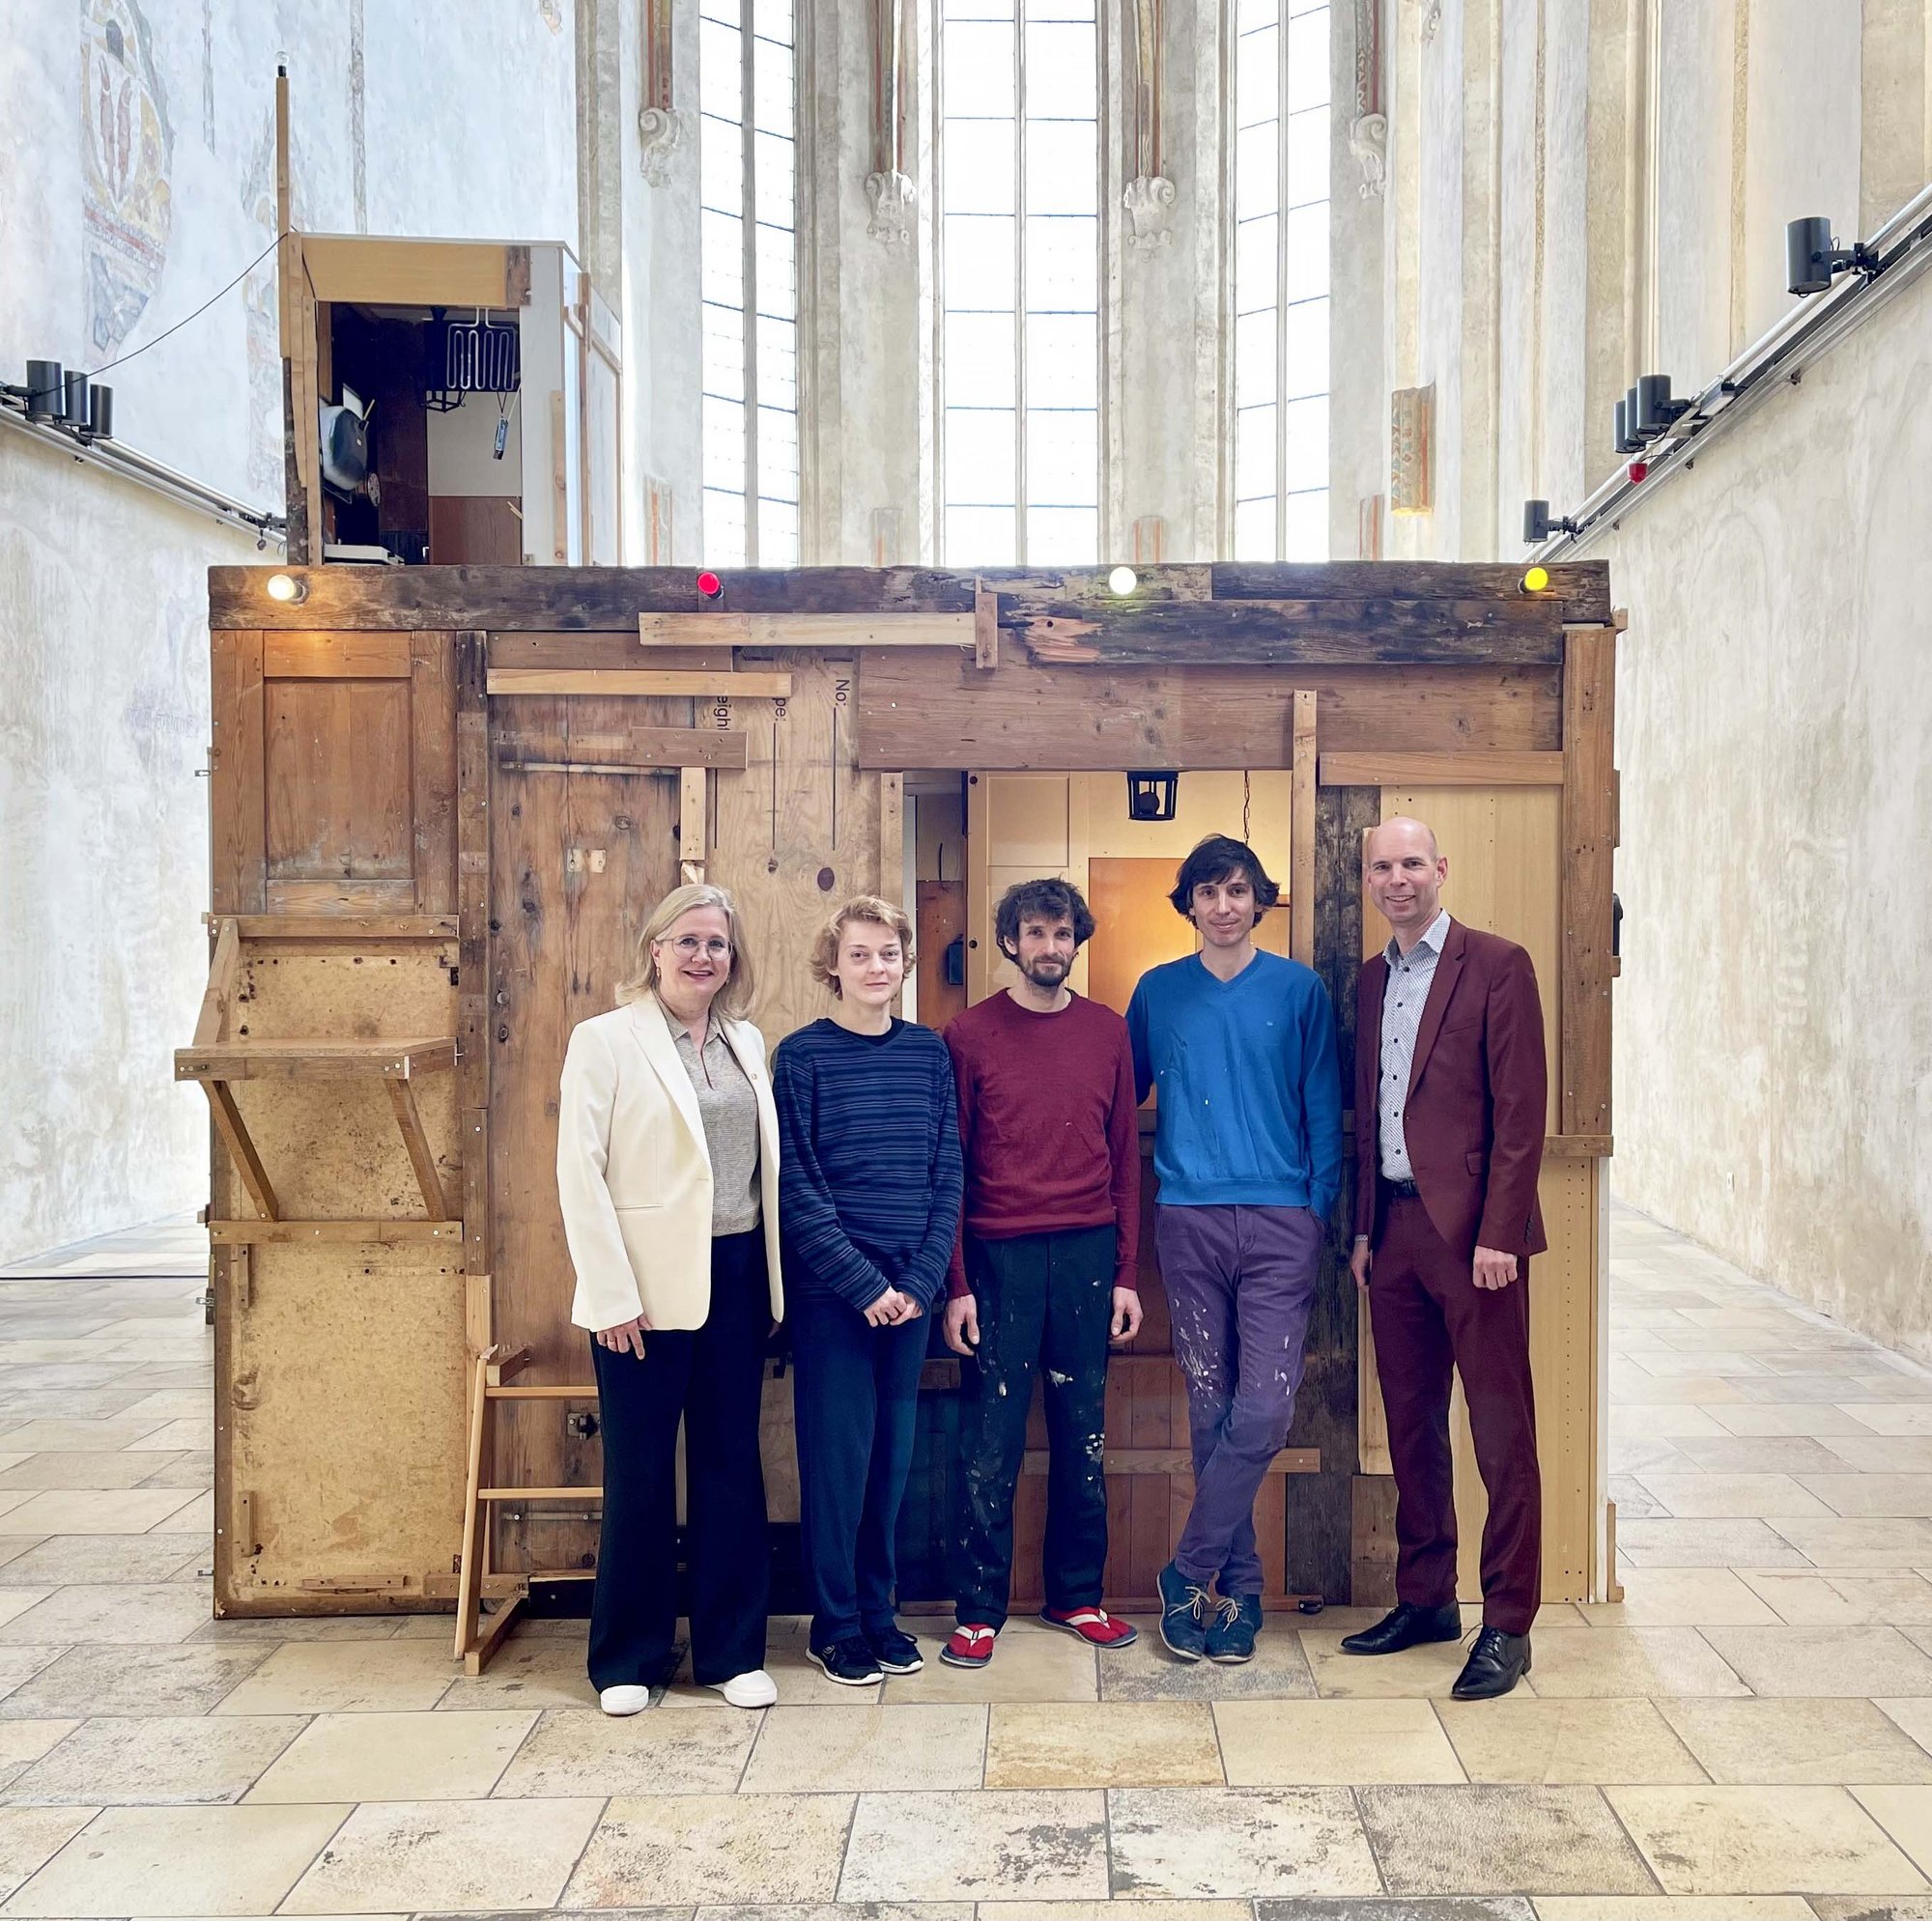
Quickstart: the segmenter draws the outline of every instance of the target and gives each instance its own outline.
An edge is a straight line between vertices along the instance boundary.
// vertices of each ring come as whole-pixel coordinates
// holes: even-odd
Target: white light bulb
[[[278,572],[270,576],[266,583],[266,591],[270,598],[279,603],[292,603],[303,598],[303,587],[296,579],[285,573]]]
[[[1137,577],[1133,569],[1123,565],[1115,567],[1108,576],[1108,584],[1111,592],[1119,598],[1132,594],[1138,583]]]

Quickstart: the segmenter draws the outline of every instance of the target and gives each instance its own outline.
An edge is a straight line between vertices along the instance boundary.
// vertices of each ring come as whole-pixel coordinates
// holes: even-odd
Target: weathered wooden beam
[[[446,941],[457,937],[458,923],[454,916],[435,915],[378,916],[350,914],[340,916],[254,914],[230,917],[204,916],[205,922],[232,917],[243,943],[268,942],[363,945],[368,943]]]
[[[1322,786],[1436,786],[1561,785],[1564,777],[1564,755],[1559,751],[1471,750],[1459,753],[1363,752],[1322,753],[1318,779]]]
[[[233,995],[240,963],[240,939],[236,919],[231,916],[220,919],[210,974],[193,1037],[195,1046],[212,1046],[224,1038],[226,1021]]]
[[[286,1041],[237,1041],[212,1047],[178,1049],[175,1059],[175,1079],[216,1083],[247,1079],[335,1079],[372,1076],[407,1080],[418,1073],[452,1067],[455,1050],[453,1038],[412,1037],[397,1039],[308,1039]]]
[[[1298,690],[1294,692],[1291,768],[1291,867],[1289,914],[1291,957],[1312,967],[1315,961],[1315,918],[1319,883],[1317,855],[1318,695],[1314,691]]]
[[[725,571],[715,609],[734,613],[873,614],[894,611],[972,613],[977,582],[999,594],[1005,611],[1019,616],[1086,607],[1127,615],[1161,603],[1238,601],[1499,601],[1545,610],[1555,623],[1609,620],[1607,567],[1594,562],[1553,568],[1550,591],[1534,597],[1522,594],[1520,568],[1489,565],[1344,562],[1304,565],[1158,565],[1139,568],[1136,589],[1124,599],[1110,594],[1105,568],[977,570],[969,574],[913,567],[875,569],[850,567]],[[706,612],[690,567],[265,567],[210,569],[211,624],[217,628],[613,631],[635,636],[639,613]],[[270,601],[265,583],[275,573],[294,573],[306,590],[298,602]]]
[[[391,1245],[427,1242],[461,1243],[465,1224],[456,1220],[377,1219],[339,1219],[319,1221],[213,1220],[206,1225],[213,1245],[256,1245],[340,1244]]]
[[[1559,622],[1607,622],[1611,617],[1607,562],[1597,561],[1550,566],[1550,585],[1533,597],[1522,590],[1522,565],[1378,561],[1343,561],[1319,563],[1221,562],[1212,564],[1212,594],[1217,600],[1332,598],[1343,599],[1496,598],[1552,607]]]
[[[1181,671],[1122,668],[1107,672],[1032,665],[1009,651],[993,673],[981,673],[930,651],[897,650],[867,657],[858,683],[858,765],[877,772],[915,769],[1094,771],[1279,767],[1291,741],[1294,686],[1320,692],[1323,751],[1555,750],[1560,745],[1560,674],[1554,666],[1300,667],[1292,680],[1262,667],[1194,667]]]
[[[639,639],[644,648],[749,646],[765,648],[812,647],[836,651],[856,647],[905,646],[972,646],[975,617],[972,612],[883,611],[868,613],[758,613],[721,609],[713,611],[639,614]]]
[[[489,670],[486,690],[491,696],[581,694],[659,697],[669,695],[771,697],[789,698],[793,682],[791,674],[771,672],[719,673],[642,669],[580,670],[532,668],[501,668]]]
[[[1617,783],[1613,761],[1614,736],[1615,632],[1606,626],[1567,628],[1564,677],[1564,755],[1561,1009],[1560,1018],[1560,1131],[1565,1135],[1608,1135],[1611,1131],[1611,1020],[1613,853],[1616,842]]]
[[[1010,612],[1002,595],[1002,621],[1036,660],[1063,664],[1164,664],[1168,665],[1448,664],[1476,661],[1552,665],[1561,660],[1562,640],[1559,608],[1540,603],[1489,600],[1246,600],[1142,605],[1130,601],[1104,607],[1027,614]]]

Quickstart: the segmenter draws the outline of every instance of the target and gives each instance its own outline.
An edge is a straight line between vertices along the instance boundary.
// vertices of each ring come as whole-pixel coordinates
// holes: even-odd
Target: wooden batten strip
[[[999,599],[997,593],[980,583],[975,588],[974,622],[974,664],[977,669],[989,672],[997,668],[999,660]]]
[[[457,938],[457,918],[448,915],[343,916],[258,914],[230,917],[204,916],[205,922],[231,918],[243,943],[277,942],[357,946],[392,942],[438,942]]]
[[[376,1246],[429,1242],[462,1242],[465,1225],[457,1220],[367,1219],[308,1221],[212,1220],[207,1224],[212,1244],[232,1246],[268,1245],[345,1244]]]
[[[1617,783],[1613,761],[1615,634],[1608,626],[1576,626],[1565,630],[1561,1017],[1560,1022],[1560,1132],[1566,1136],[1608,1136],[1611,1132],[1611,1020],[1613,853],[1616,841]]]
[[[1560,751],[1470,750],[1463,753],[1385,753],[1364,752],[1324,753],[1320,756],[1319,780],[1321,786],[1435,786],[1561,785],[1564,778],[1564,757]]]
[[[219,920],[219,929],[211,966],[209,984],[205,992],[194,1034],[194,1045],[211,1047],[223,1039],[240,963],[240,937],[235,918],[225,917]]]
[[[271,1222],[279,1217],[279,1204],[270,1181],[227,1085],[222,1080],[206,1080],[205,1085],[215,1125],[230,1152],[246,1190],[263,1217]]]
[[[697,672],[685,670],[498,668],[488,671],[486,689],[491,696],[586,694],[640,696],[734,696],[789,698],[793,689],[793,675],[780,672]]]
[[[753,646],[762,648],[813,647],[837,651],[854,647],[915,646],[973,646],[975,639],[975,614],[913,610],[870,613],[757,613],[723,610],[639,614],[639,638],[643,647]]]
[[[450,1215],[434,1151],[427,1139],[412,1084],[406,1079],[385,1076],[384,1086],[424,1201],[426,1215],[431,1222],[448,1221]]]
[[[217,1084],[236,1080],[285,1079],[334,1079],[374,1076],[406,1080],[416,1074],[454,1066],[455,1042],[451,1037],[391,1038],[231,1042],[216,1047],[178,1049],[175,1059],[175,1078]]]
[[[708,771],[703,766],[684,767],[680,773],[678,837],[680,876],[684,885],[700,884],[705,878],[708,854],[707,826],[709,788]]]
[[[1318,894],[1317,847],[1318,693],[1298,689],[1293,697],[1291,773],[1291,864],[1289,913],[1291,956],[1308,966],[1315,965],[1315,917]]]
[[[307,630],[273,633],[264,636],[264,675],[270,679],[308,678],[406,678],[412,673],[412,638],[407,631],[352,631]]]

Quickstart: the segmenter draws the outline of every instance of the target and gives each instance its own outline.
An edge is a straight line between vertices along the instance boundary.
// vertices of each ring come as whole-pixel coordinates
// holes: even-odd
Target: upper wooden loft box
[[[621,563],[621,325],[562,244],[291,234],[284,246],[283,332],[290,447],[289,559],[450,564],[612,565]]]

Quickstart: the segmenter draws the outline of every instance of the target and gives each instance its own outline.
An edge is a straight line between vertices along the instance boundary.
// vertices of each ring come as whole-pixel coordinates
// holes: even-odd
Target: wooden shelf
[[[175,1079],[218,1082],[257,1079],[332,1079],[368,1077],[406,1082],[421,1072],[453,1069],[456,1044],[453,1036],[366,1039],[312,1039],[270,1041],[238,1041],[178,1050],[175,1059]]]

